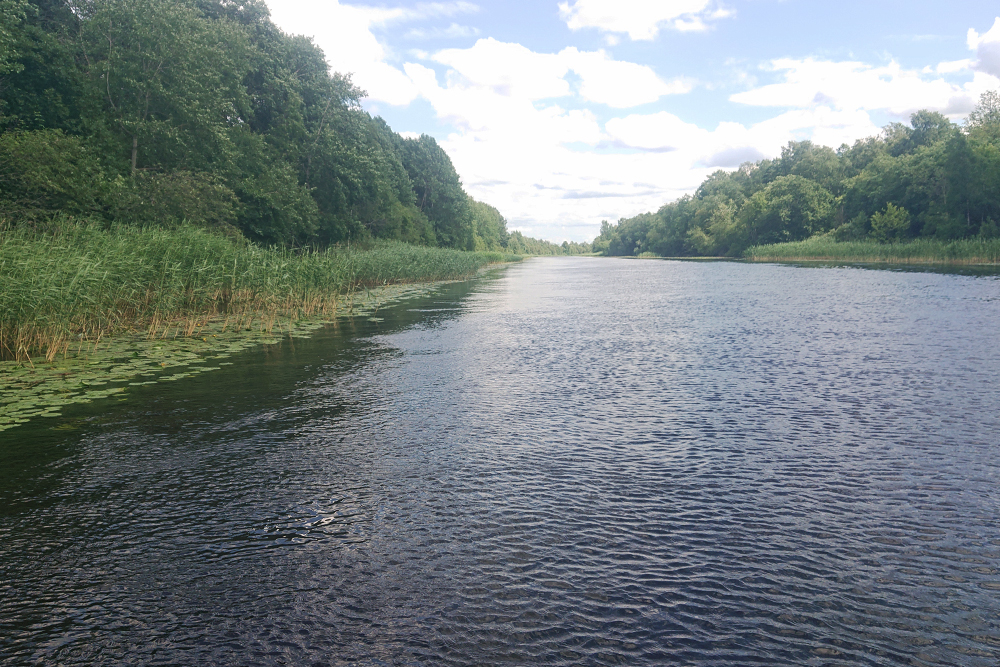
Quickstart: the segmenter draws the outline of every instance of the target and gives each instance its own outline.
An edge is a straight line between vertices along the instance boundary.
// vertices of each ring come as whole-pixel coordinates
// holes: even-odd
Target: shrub
[[[871,217],[872,237],[881,243],[886,243],[898,240],[905,237],[910,227],[910,217],[909,212],[902,208],[889,203],[884,211],[877,212]]]
[[[68,136],[57,130],[41,130],[26,132],[13,132],[0,135],[0,217],[34,220],[47,217],[56,212],[85,215],[102,212],[110,187],[96,159],[76,137]]]
[[[186,221],[196,226],[235,231],[236,213],[238,202],[232,190],[216,182],[211,175],[180,171],[164,174],[138,174],[129,182],[120,179],[115,204],[114,217],[123,222],[172,226]]]

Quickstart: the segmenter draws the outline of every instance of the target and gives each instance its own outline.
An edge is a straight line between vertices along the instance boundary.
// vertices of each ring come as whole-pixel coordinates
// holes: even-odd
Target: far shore
[[[822,236],[802,241],[753,246],[744,251],[741,256],[661,256],[646,252],[627,258],[693,261],[743,261],[756,263],[767,262],[807,262],[824,263],[835,262],[857,264],[884,264],[950,266],[1000,266],[1000,239],[966,239],[947,241],[932,239],[917,239],[905,242],[881,243],[872,240],[852,241],[836,241]]]

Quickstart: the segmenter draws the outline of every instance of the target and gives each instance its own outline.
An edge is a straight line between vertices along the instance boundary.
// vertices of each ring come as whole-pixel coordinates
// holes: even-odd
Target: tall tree
[[[972,136],[991,143],[1000,143],[1000,91],[988,91],[982,94],[977,105],[968,116],[965,125],[966,131]]]
[[[422,134],[418,139],[400,139],[399,144],[403,164],[412,182],[418,208],[431,221],[440,246],[471,250],[475,247],[471,216],[467,196],[462,188],[461,182],[449,157],[433,138]]]
[[[234,102],[242,93],[241,83],[246,60],[245,38],[232,22],[207,20],[194,5],[182,0],[91,0],[79,8],[84,18],[84,49],[92,80],[100,91],[109,114],[127,142],[131,172],[144,167],[203,168],[225,156],[227,146],[226,127],[244,123]]]
[[[17,58],[18,54],[15,48],[16,40],[16,32],[25,18],[26,0],[0,0],[0,76],[18,68]]]

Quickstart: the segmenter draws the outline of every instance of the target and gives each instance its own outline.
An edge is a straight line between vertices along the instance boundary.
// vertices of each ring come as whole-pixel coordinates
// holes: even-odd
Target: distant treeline
[[[873,240],[887,244],[926,237],[943,241],[974,238],[1000,238],[1000,96],[996,92],[986,93],[961,128],[939,113],[922,111],[912,114],[909,126],[896,122],[885,127],[881,134],[835,150],[806,141],[788,143],[779,158],[744,164],[734,171],[715,171],[693,194],[663,206],[655,213],[647,213],[612,224],[604,223],[593,250],[615,256],[649,253],[661,256],[739,256],[750,247],[824,237],[834,241]]]
[[[0,222],[17,225],[61,214],[148,226],[172,226],[183,220],[268,244],[310,246],[383,239],[469,250],[477,249],[523,251],[525,247],[563,248],[508,234],[503,215],[468,197],[447,153],[430,137],[404,138],[359,107],[363,94],[346,75],[331,74],[322,52],[308,38],[286,35],[272,23],[263,0],[0,0]]]

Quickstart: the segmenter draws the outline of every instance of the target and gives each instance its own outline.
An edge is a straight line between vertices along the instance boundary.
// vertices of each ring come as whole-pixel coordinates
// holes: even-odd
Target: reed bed
[[[923,263],[958,264],[1000,264],[1000,239],[967,239],[951,241],[942,241],[931,239],[918,239],[906,242],[883,244],[872,241],[838,242],[827,238],[815,238],[803,241],[751,247],[744,254],[745,258],[754,261],[824,260],[837,261],[916,264]]]
[[[281,317],[303,318],[333,316],[339,301],[350,297],[359,288],[396,283],[455,279],[471,276],[484,266],[517,258],[499,253],[477,253],[413,246],[399,242],[383,243],[367,248],[307,250],[266,248],[189,226],[171,229],[118,226],[110,229],[80,221],[64,221],[44,231],[18,228],[0,228],[0,358],[30,361],[32,356],[43,355],[49,362],[58,355],[99,343],[102,337],[124,333],[141,333],[151,338],[192,334],[210,319],[223,319],[224,327],[257,328],[269,331]]]

